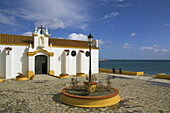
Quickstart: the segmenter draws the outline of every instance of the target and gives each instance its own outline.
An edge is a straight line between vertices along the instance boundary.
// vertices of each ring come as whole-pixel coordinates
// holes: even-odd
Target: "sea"
[[[99,64],[99,68],[108,69],[112,69],[114,66],[115,70],[118,70],[121,66],[122,70],[127,71],[133,71],[135,72],[144,71],[144,74],[147,75],[155,75],[159,73],[167,73],[165,74],[170,75],[170,60],[108,60],[106,61],[100,61]]]

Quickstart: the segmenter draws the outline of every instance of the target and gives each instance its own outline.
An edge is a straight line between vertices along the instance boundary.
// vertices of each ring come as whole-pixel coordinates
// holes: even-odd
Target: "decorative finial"
[[[50,43],[50,48],[52,48],[52,43]]]
[[[48,34],[48,28],[46,28],[46,34]]]
[[[32,48],[32,44],[30,42],[29,48]]]
[[[37,26],[35,26],[35,33],[37,33]]]

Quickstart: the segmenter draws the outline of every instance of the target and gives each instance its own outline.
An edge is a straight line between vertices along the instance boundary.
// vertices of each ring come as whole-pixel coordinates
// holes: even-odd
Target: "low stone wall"
[[[166,79],[170,79],[170,75],[166,75],[166,73],[160,73],[156,75],[156,78]]]
[[[133,75],[138,75],[136,76],[140,75],[144,75],[144,72],[140,71],[142,72],[138,72],[126,71],[122,71],[122,74]],[[100,67],[99,71],[102,72],[112,73],[114,72],[110,69],[101,69]],[[118,74],[119,74],[119,70],[115,70],[115,73]]]

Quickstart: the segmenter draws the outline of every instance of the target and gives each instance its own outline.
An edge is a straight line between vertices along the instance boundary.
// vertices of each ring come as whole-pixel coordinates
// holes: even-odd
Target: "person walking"
[[[119,71],[119,73],[122,74],[122,70],[120,66]]]
[[[115,72],[115,68],[113,66],[112,70],[114,74]]]

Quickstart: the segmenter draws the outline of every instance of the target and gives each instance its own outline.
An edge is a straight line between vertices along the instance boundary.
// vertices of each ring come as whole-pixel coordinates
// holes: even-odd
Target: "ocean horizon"
[[[112,69],[114,67],[117,71],[121,66],[122,70],[127,71],[132,71],[136,72],[140,71],[144,71],[144,74],[151,75],[155,75],[159,73],[167,73],[165,74],[170,75],[170,60],[108,60],[104,61],[100,61],[99,64],[99,68],[108,69]]]

